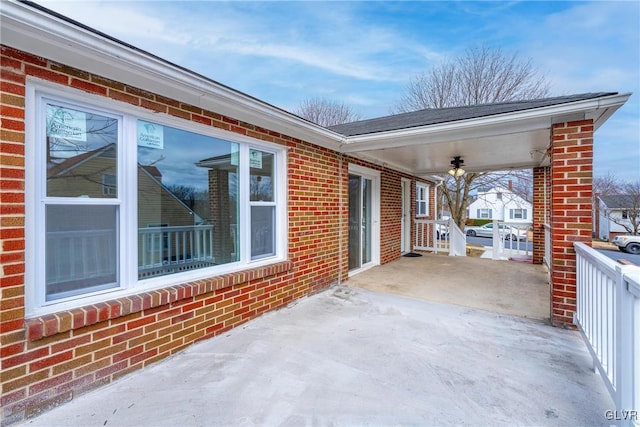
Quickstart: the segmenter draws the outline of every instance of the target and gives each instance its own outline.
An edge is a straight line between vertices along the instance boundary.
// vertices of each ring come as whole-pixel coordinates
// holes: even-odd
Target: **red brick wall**
[[[592,204],[593,136],[594,128],[592,119],[565,123],[554,124],[552,128],[551,181],[552,260],[551,273],[552,310],[551,315],[552,324],[560,326],[571,326],[573,322],[573,315],[576,309],[576,254],[573,246],[574,242],[583,242],[591,246],[592,220]]]
[[[533,264],[542,264],[545,250],[545,234],[544,225],[550,223],[550,212],[551,190],[549,185],[551,180],[550,167],[539,167],[533,169]]]
[[[281,307],[293,300],[322,289],[348,276],[348,161],[381,170],[381,260],[387,262],[400,256],[400,176],[408,176],[338,154],[291,137],[230,118],[16,50],[1,46],[0,149],[0,293],[0,358],[2,393],[0,400],[3,423],[9,424],[37,414],[72,397],[174,354],[189,345],[235,327],[267,311]],[[24,283],[25,259],[24,153],[25,82],[27,76],[33,76],[141,107],[288,147],[289,261],[134,295],[76,309],[25,320]]]

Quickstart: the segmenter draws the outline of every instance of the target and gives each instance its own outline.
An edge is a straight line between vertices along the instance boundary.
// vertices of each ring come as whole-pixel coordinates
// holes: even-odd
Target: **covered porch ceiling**
[[[599,128],[618,108],[624,104],[630,95],[607,92],[576,95],[539,100],[442,109],[434,119],[430,110],[424,110],[423,125],[402,127],[403,123],[420,123],[420,112],[406,113],[404,118],[400,115],[336,126],[331,129],[346,135],[346,141],[341,147],[341,152],[419,176],[436,175],[446,173],[454,156],[462,156],[465,171],[478,172],[530,168],[548,165],[549,159],[547,153],[550,143],[551,128],[554,123],[589,119],[593,119],[595,128]]]

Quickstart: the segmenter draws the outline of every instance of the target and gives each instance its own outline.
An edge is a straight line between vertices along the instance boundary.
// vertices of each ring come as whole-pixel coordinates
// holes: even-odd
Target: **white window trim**
[[[357,175],[371,180],[372,184],[372,214],[371,241],[372,247],[371,262],[364,264],[359,268],[349,272],[348,275],[350,277],[372,267],[380,264],[380,203],[381,175],[380,171],[349,163],[348,168],[348,173]]]
[[[429,201],[430,197],[430,185],[423,183],[418,182],[416,185],[416,217],[428,217],[429,215],[430,205]],[[422,201],[426,202],[425,203],[425,213],[418,213],[417,208],[418,202]],[[426,200],[418,199],[419,191],[420,188],[424,188],[426,196]]]
[[[38,79],[29,76],[26,83],[25,111],[25,314],[28,318],[79,307],[170,286],[285,261],[288,257],[287,150],[285,146],[268,142],[164,114],[153,113],[142,108]],[[248,149],[252,148],[275,154],[274,176],[276,180],[274,196],[276,206],[275,219],[276,255],[251,261],[249,240],[241,236],[241,256],[240,261],[213,267],[139,280],[137,276],[137,262],[130,261],[137,258],[137,179],[136,162],[137,146],[125,141],[135,141],[137,122],[140,119],[240,144],[240,150],[246,152],[238,174],[248,176]],[[37,181],[46,168],[44,156],[38,153],[38,140],[44,125],[40,111],[43,97],[51,100],[122,117],[120,124],[118,166],[118,199],[100,199],[99,204],[118,204],[125,207],[120,211],[118,257],[120,261],[119,287],[44,303],[44,264],[39,262],[42,252],[37,245],[39,232],[44,232],[44,223],[40,206],[43,201],[35,199],[41,186]],[[239,211],[239,220],[243,227],[249,227],[248,202],[244,202]],[[249,179],[240,179],[239,200],[248,200]],[[124,191],[125,185],[136,190]],[[241,168],[246,163],[246,172]],[[246,236],[250,233],[240,233]]]

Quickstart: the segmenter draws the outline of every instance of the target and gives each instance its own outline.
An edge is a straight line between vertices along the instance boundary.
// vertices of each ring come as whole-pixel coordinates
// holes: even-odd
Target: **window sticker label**
[[[262,169],[262,152],[255,150],[250,150],[250,167],[253,168]]]
[[[138,119],[137,134],[137,145],[143,147],[155,149],[164,149],[164,142],[163,138],[164,134],[163,130],[163,126],[153,123],[146,122]]]
[[[232,144],[231,147],[231,156],[230,161],[231,165],[236,166],[238,166],[239,162],[239,146],[236,144]]]
[[[47,105],[47,136],[57,138],[69,140],[86,142],[86,113],[53,105]]]

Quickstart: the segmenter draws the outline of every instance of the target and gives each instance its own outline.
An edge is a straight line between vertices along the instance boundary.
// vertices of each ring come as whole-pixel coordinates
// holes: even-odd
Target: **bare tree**
[[[427,72],[416,75],[407,86],[406,92],[393,110],[398,113],[430,108],[441,108],[542,98],[549,94],[549,85],[545,77],[540,75],[529,60],[521,60],[516,53],[508,55],[498,48],[498,50],[483,46],[469,49],[461,56],[438,65]]]
[[[530,170],[516,170],[514,171],[509,171],[486,173],[472,172],[466,173],[462,176],[457,178],[447,175],[444,179],[444,184],[439,188],[441,193],[439,196],[444,203],[449,209],[451,216],[459,227],[463,229],[465,225],[466,217],[466,211],[471,199],[472,194],[490,189],[494,187],[502,187],[512,192],[516,195],[527,201],[531,202],[532,198],[532,174]]]
[[[328,127],[336,125],[360,120],[361,116],[350,107],[342,102],[334,101],[323,98],[310,98],[302,101],[294,113],[312,122],[324,127]]]
[[[606,175],[593,178],[593,191],[594,199],[601,195],[605,196],[610,195],[619,194],[621,189],[622,183],[615,175],[610,172],[609,171]]]
[[[494,49],[484,46],[469,49],[461,56],[438,65],[429,71],[415,76],[407,86],[406,92],[393,110],[398,113],[431,108],[440,108],[543,98],[549,94],[549,85],[533,66],[530,60],[523,60],[516,54],[506,54],[500,49]],[[478,183],[497,182],[510,172],[493,173],[484,172],[482,173],[469,173],[457,178],[447,176],[445,183],[441,188],[453,219],[460,227],[464,226],[469,197]],[[517,189],[517,194],[529,201],[530,193],[526,186]]]
[[[609,195],[615,198],[616,202],[615,208],[606,210],[604,214],[607,219],[623,227],[629,234],[640,234],[640,180],[635,182],[629,182],[620,184],[618,188],[620,192],[619,194]]]

